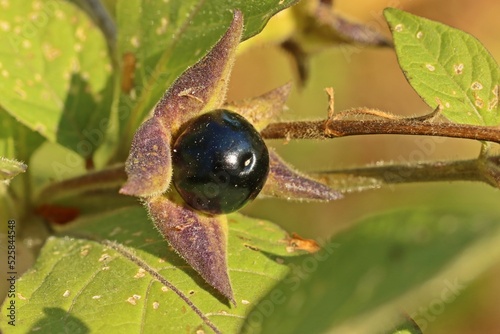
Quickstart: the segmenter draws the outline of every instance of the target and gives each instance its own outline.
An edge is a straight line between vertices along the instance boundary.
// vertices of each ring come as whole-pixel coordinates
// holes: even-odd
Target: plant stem
[[[86,174],[51,184],[42,190],[38,197],[37,204],[44,203],[48,203],[55,200],[69,196],[74,196],[85,192],[109,190],[113,190],[117,193],[122,184],[126,181],[127,176],[126,176],[123,163],[102,170],[90,172]]]
[[[457,161],[444,161],[422,162],[401,165],[387,164],[349,169],[320,172],[310,175],[317,178],[337,190],[345,192],[358,191],[375,188],[389,184],[411,183],[416,182],[465,181],[483,182],[500,189],[500,155],[489,155],[488,147],[483,145],[483,151],[477,159]],[[355,135],[382,134],[425,135],[451,137],[495,142],[500,143],[500,128],[461,124],[429,122],[430,117],[405,118],[388,118],[383,112],[371,113],[377,116],[384,115],[382,119],[361,120],[332,118],[325,121],[305,121],[274,123],[267,126],[261,133],[264,139],[324,139]],[[53,184],[44,190],[39,197],[42,201],[49,201],[83,192],[101,189],[118,189],[126,180],[124,165],[120,164],[101,171],[97,171],[78,177]],[[358,111],[362,114],[367,115],[367,110],[352,110],[353,115]]]
[[[273,123],[267,126],[261,133],[263,139],[324,139],[357,135],[384,134],[419,135],[450,137],[466,139],[470,139],[500,143],[500,128],[496,127],[479,126],[463,124],[447,123],[432,123],[415,119],[350,120],[338,119],[329,119],[331,120],[285,122]]]
[[[414,164],[390,164],[338,170],[326,171],[310,174],[313,177],[344,193],[359,191],[376,188],[386,185],[397,184],[423,182],[465,181],[483,182],[498,188],[499,186],[499,178],[496,166],[499,166],[500,156],[494,156],[486,159],[476,159],[456,161],[444,161],[422,162]]]

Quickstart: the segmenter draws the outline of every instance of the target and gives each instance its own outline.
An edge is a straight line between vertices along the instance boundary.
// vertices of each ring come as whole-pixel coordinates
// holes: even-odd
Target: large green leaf
[[[442,113],[453,122],[480,125],[499,125],[500,117],[498,101],[500,93],[500,70],[492,56],[476,38],[462,31],[437,22],[432,21],[392,8],[387,8],[384,13],[392,32],[399,63],[407,79],[413,88],[430,107],[435,108],[440,104],[443,108]]]
[[[221,37],[231,22],[233,9],[241,9],[245,22],[244,39],[248,38],[260,31],[273,14],[297,2],[297,0],[269,0],[249,1],[239,0],[235,1],[219,0],[182,0],[163,1],[157,0],[132,0],[117,2],[118,48],[118,57],[122,71],[121,75],[122,89],[118,113],[122,138],[120,155],[124,158],[128,152],[133,133],[173,81],[190,66],[198,62]]]
[[[423,210],[405,210],[374,216],[363,221],[351,229],[340,234],[326,244],[336,249],[328,256],[312,255],[297,261],[286,278],[268,293],[249,315],[244,332],[249,333],[322,333],[328,329],[334,329],[333,333],[344,333],[342,329],[350,328],[349,333],[374,333],[379,326],[388,326],[400,312],[404,311],[413,316],[417,324],[422,323],[423,314],[414,311],[427,308],[431,300],[445,305],[455,299],[460,294],[466,283],[500,258],[500,221],[497,216],[488,217],[480,214],[452,213]],[[275,312],[267,312],[272,306]],[[356,331],[357,326],[363,328]]]
[[[51,141],[56,141],[85,157],[90,156],[101,142],[107,127],[107,121],[111,99],[111,68],[105,42],[100,32],[85,15],[76,6],[60,1],[45,2],[37,1],[9,1],[0,12],[0,40],[4,41],[0,45],[0,103],[13,117]]]
[[[234,333],[253,304],[285,275],[288,269],[280,259],[291,255],[286,251],[285,233],[271,223],[247,218],[235,213],[229,216],[228,264],[237,307],[228,305],[227,300],[210,287],[204,280],[173,251],[154,228],[143,207],[128,207],[111,212],[82,218],[70,229],[63,232],[74,236],[57,236],[48,239],[35,266],[18,281],[16,303],[18,317],[15,329],[7,325],[7,311],[4,303],[0,320],[0,329],[9,333],[22,333],[37,329],[37,333],[61,333],[70,328],[71,332],[118,333],[174,333],[193,332],[201,328],[208,332],[208,327],[196,312],[169,287],[165,287],[165,279],[172,284],[220,330],[225,333]]]

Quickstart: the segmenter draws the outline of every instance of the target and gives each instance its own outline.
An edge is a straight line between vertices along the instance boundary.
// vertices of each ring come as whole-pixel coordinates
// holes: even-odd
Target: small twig
[[[123,164],[119,164],[102,170],[90,172],[83,175],[53,183],[42,190],[38,197],[37,204],[50,202],[61,198],[90,191],[110,189],[116,189],[117,193],[120,186],[121,187],[127,178]]]
[[[302,121],[273,123],[267,126],[261,133],[262,137],[266,139],[324,139],[357,135],[390,134],[413,135],[439,136],[495,142],[500,144],[500,128],[496,127],[479,126],[463,124],[445,123],[434,123],[424,122],[417,119],[404,119],[356,120],[348,120],[334,119],[318,121]]]

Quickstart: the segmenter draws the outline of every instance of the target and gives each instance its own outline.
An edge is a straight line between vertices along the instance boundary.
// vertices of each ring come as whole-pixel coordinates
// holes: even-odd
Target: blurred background
[[[327,114],[327,100],[324,87],[334,87],[336,110],[365,106],[379,109],[399,115],[413,116],[426,114],[432,111],[410,87],[399,68],[394,50],[387,48],[353,47],[345,46],[328,48],[312,56],[310,60],[310,79],[302,88],[297,85],[297,74],[291,56],[275,45],[260,45],[247,48],[240,54],[233,71],[230,85],[229,100],[255,96],[290,81],[294,82],[294,89],[288,101],[289,111],[283,116],[285,120],[307,120],[325,118]],[[466,207],[481,211],[499,211],[500,191],[487,185],[463,182],[402,185],[348,195],[342,200],[330,204],[288,202],[281,200],[267,199],[255,201],[244,209],[245,214],[273,221],[289,232],[295,232],[305,238],[320,238],[331,237],[363,217],[388,210],[414,206],[447,208]],[[288,142],[277,140],[268,142],[284,159],[303,172],[339,169],[375,163],[379,161],[402,163],[422,160],[446,160],[475,158],[479,153],[480,143],[458,139],[389,135],[376,135],[339,138],[325,141],[305,140]],[[442,1],[418,0],[336,0],[335,9],[353,20],[368,24],[389,37],[390,33],[381,13],[384,7],[396,7],[468,32],[480,40],[498,62],[500,58],[500,22],[498,18],[500,3],[492,0],[460,0]],[[461,293],[453,304],[447,306],[430,322],[424,333],[500,333],[500,309],[497,304],[500,299],[500,265],[499,263]],[[282,24],[286,30],[286,20],[280,21],[281,12],[267,27]]]

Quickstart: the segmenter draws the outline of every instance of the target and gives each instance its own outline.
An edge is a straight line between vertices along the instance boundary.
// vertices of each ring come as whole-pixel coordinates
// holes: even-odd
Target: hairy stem
[[[498,171],[498,166],[500,166],[500,156],[493,156],[486,159],[476,159],[456,161],[445,161],[421,162],[414,164],[392,164],[378,165],[356,168],[327,171],[317,172],[310,175],[338,190],[345,193],[359,191],[381,187],[385,185],[422,182],[438,182],[461,181],[483,182],[492,186],[498,188],[500,184],[500,177]]]
[[[310,176],[316,177],[337,190],[347,192],[376,188],[388,184],[447,181],[465,181],[484,182],[500,189],[500,155],[490,155],[488,144],[483,146],[483,150],[477,159],[457,161],[446,161],[420,162],[402,165],[387,164],[357,168],[316,173]],[[479,140],[500,143],[500,128],[448,123],[428,122],[433,118],[428,116],[413,118],[390,118],[382,112],[370,111],[369,115],[384,118],[364,120],[342,119],[331,117],[327,120],[272,123],[261,132],[263,139],[324,139],[356,135],[381,134],[425,135]],[[43,191],[38,198],[44,202],[89,191],[118,189],[126,180],[123,163],[104,170],[93,172],[82,176],[52,184]],[[368,115],[367,110],[351,110],[349,114],[361,114]]]
[[[123,163],[101,170],[92,172],[76,177],[51,184],[42,190],[38,197],[37,204],[54,201],[58,199],[79,194],[86,192],[109,190],[116,190],[117,194],[119,188],[126,180],[126,176]]]
[[[477,126],[464,124],[444,123],[433,123],[422,121],[418,119],[345,120],[343,119],[329,119],[331,120],[311,121],[281,122],[268,125],[261,133],[262,137],[266,139],[324,139],[357,135],[384,134],[418,135],[451,137],[457,138],[470,139],[500,143],[500,129],[496,127]]]

